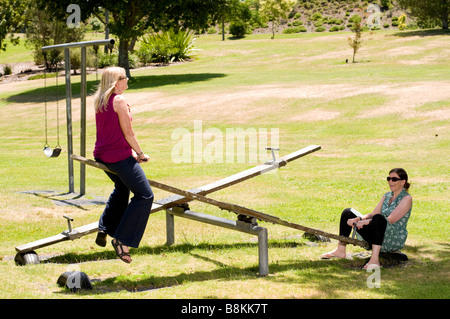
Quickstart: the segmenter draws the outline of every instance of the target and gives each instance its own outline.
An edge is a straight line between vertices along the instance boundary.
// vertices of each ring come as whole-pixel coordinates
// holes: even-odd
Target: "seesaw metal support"
[[[166,234],[167,238],[166,245],[170,246],[175,243],[175,225],[174,218],[175,216],[184,218],[208,224],[225,228],[257,236],[258,239],[259,276],[266,276],[269,274],[268,251],[268,233],[267,229],[257,225],[255,218],[249,219],[239,219],[235,221],[189,210],[186,207],[178,206],[166,210]]]

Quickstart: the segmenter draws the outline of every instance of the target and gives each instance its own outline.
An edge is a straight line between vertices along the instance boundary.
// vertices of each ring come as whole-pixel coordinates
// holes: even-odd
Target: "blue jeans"
[[[107,172],[106,173],[113,182],[115,187],[108,200],[99,221],[99,230],[120,241],[127,246],[137,248],[145,231],[154,197],[150,186],[144,172],[139,163],[131,156],[125,160],[113,163],[106,163],[98,159],[95,161],[105,164],[108,169],[116,173],[114,174]],[[129,200],[130,191],[135,195]]]

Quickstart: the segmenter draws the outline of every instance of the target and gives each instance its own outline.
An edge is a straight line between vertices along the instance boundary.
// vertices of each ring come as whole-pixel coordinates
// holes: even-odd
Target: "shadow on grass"
[[[417,36],[421,37],[434,36],[446,35],[450,35],[450,31],[449,30],[435,29],[429,29],[425,30],[421,30],[407,31],[402,31],[394,33],[390,36],[405,37],[410,37]]]
[[[192,83],[208,81],[213,79],[225,77],[227,74],[219,73],[191,73],[187,74],[177,74],[155,75],[146,75],[133,77],[129,82],[129,91],[155,88],[170,85],[190,84]],[[65,86],[64,79],[60,80],[59,84],[57,87],[54,81],[47,79],[47,89],[43,87],[26,91],[9,97],[5,100],[8,102],[17,103],[43,103],[47,99],[48,102],[65,101]],[[72,99],[76,99],[80,97],[81,84],[78,76],[72,76]],[[87,81],[87,95],[93,95],[97,87],[97,81]]]
[[[174,245],[171,246],[163,245],[153,247],[143,246],[137,249],[131,248],[130,252],[132,256],[149,255],[159,255],[167,253],[190,253],[194,250],[216,251],[223,250],[249,248],[253,248],[257,250],[259,244],[255,243],[244,243],[222,244],[216,244],[202,243],[195,245],[187,243],[186,244]],[[118,258],[113,249],[110,245],[111,250],[92,253],[84,253],[80,254],[74,253],[69,253],[53,257],[47,259],[42,263],[54,263],[67,264],[97,261],[113,260]],[[294,248],[305,244],[298,242],[269,242],[269,248]]]
[[[154,247],[145,246],[138,249],[131,249],[132,256],[145,255],[159,255],[177,252],[188,254],[193,257],[215,265],[216,269],[203,271],[185,272],[171,276],[154,276],[143,274],[131,276],[124,276],[120,275],[101,280],[93,278],[91,280],[94,289],[81,291],[77,294],[84,295],[100,295],[108,293],[116,293],[121,291],[134,292],[141,292],[173,287],[187,283],[200,282],[219,279],[223,281],[248,280],[258,278],[259,264],[249,267],[235,267],[194,252],[195,251],[216,251],[220,254],[221,250],[252,248],[257,253],[258,243],[215,244],[202,243],[197,245],[187,244],[168,246],[163,245]],[[313,261],[307,260],[290,260],[286,261],[277,261],[269,264],[270,275],[264,278],[274,281],[284,281],[284,279],[271,276],[276,273],[299,269],[313,269],[320,273],[322,268],[337,267],[340,261],[328,263],[322,260]],[[116,260],[117,257],[113,250],[87,254],[67,254],[50,258],[44,263],[65,263],[69,264],[92,261]],[[269,249],[274,248],[294,248],[307,245],[301,242],[284,242],[269,242]],[[333,275],[324,270],[324,280]],[[70,294],[69,290],[62,290],[57,293]]]
[[[174,252],[185,253],[197,259],[213,264],[216,268],[212,270],[202,270],[191,272],[183,272],[175,275],[161,276],[156,276],[144,274],[128,275],[120,275],[104,279],[91,278],[94,290],[84,290],[76,293],[80,295],[101,295],[123,291],[130,292],[143,292],[173,287],[189,283],[201,282],[213,280],[230,281],[251,280],[259,277],[257,264],[249,267],[236,267],[203,255],[198,251],[216,251],[220,254],[220,250],[240,249],[251,248],[257,251],[257,243],[216,244],[202,243],[197,245],[187,244],[168,246],[163,245],[154,247],[145,246],[138,249],[131,249],[132,255],[160,255]],[[321,292],[321,298],[338,298],[342,289],[359,287],[366,288],[366,282],[371,273],[360,269],[369,258],[359,258],[356,254],[354,260],[322,260],[296,259],[272,261],[269,265],[270,276],[264,277],[268,282],[296,285],[291,276],[287,277],[276,275],[289,271],[300,277],[307,276],[303,280],[313,283],[317,290]],[[418,289],[417,294],[421,296],[430,293],[430,289],[434,289],[431,282],[428,287],[423,288],[420,280],[427,269],[439,270],[432,280],[439,282],[448,263],[448,252],[450,245],[445,243],[436,243],[436,250],[431,251],[426,247],[416,246],[412,247],[406,246],[403,251],[410,257],[411,254],[420,256],[393,267],[383,266],[382,280],[387,284],[383,293],[390,297],[409,298],[408,289]],[[47,259],[46,263],[77,263],[90,261],[113,260],[118,258],[111,249],[110,251],[86,254],[68,254]],[[269,246],[269,253],[271,248],[293,248],[307,246],[302,242],[270,241]],[[434,257],[419,261],[421,255],[430,255]],[[67,290],[60,290],[57,294],[72,294]],[[395,269],[388,272],[387,268]],[[215,298],[213,295],[205,298]]]

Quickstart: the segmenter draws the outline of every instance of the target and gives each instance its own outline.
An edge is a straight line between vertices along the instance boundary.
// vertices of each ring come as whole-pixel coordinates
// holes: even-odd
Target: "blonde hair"
[[[104,111],[111,95],[114,93],[115,85],[120,79],[122,77],[126,76],[126,72],[124,68],[120,67],[109,67],[103,71],[100,85],[95,94],[94,99],[95,113]]]

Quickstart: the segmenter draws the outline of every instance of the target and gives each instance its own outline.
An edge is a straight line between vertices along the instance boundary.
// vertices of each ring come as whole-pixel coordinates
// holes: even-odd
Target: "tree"
[[[217,21],[219,9],[226,5],[226,0],[149,0],[145,1],[137,0],[91,0],[89,1],[80,1],[81,20],[85,21],[92,13],[108,27],[111,33],[117,36],[118,40],[119,56],[119,66],[125,68],[128,77],[131,77],[129,61],[129,54],[130,46],[140,37],[150,30],[156,31],[174,29],[181,29],[204,30],[211,24]],[[74,0],[40,0],[44,6],[60,18],[67,18],[66,8]],[[103,10],[109,10],[110,22],[106,22],[103,15]]]
[[[247,23],[251,18],[252,12],[251,14],[250,3],[248,0],[225,0],[225,4],[219,8],[218,16],[222,26],[222,40],[225,41],[225,22],[231,22],[229,26],[241,26],[244,30],[242,37],[245,33],[247,28]],[[235,36],[237,35],[231,33]]]
[[[354,24],[351,30],[355,34],[353,38],[349,37],[348,38],[348,42],[351,47],[352,47],[353,51],[353,58],[352,62],[355,63],[355,57],[357,52],[360,48],[362,45],[363,39],[362,41],[361,30],[361,19],[357,20],[357,18],[355,22],[354,20]]]
[[[9,34],[11,42],[15,45],[19,43],[19,38],[13,36],[13,33],[18,31],[22,26],[23,28],[24,19],[23,15],[27,6],[24,1],[12,0],[0,0],[0,52],[1,50],[5,51],[7,45],[4,41]]]
[[[403,9],[409,11],[411,15],[425,21],[430,20],[440,21],[443,30],[448,30],[449,25],[450,13],[450,0],[397,0],[398,5]]]
[[[34,59],[36,64],[44,63],[46,69],[54,69],[63,59],[63,50],[53,50],[49,52],[42,53],[41,48],[44,46],[70,42],[77,42],[82,41],[84,36],[82,28],[68,28],[66,21],[62,21],[61,19],[54,19],[52,12],[41,9],[38,1],[34,0],[28,0],[28,7],[26,11],[25,16],[27,22],[26,29],[26,35],[27,43],[34,48]],[[75,71],[77,66],[79,67],[79,63],[71,63]],[[72,60],[76,61],[76,57],[73,55]]]
[[[275,29],[280,23],[281,19],[287,19],[290,12],[295,4],[295,1],[289,0],[265,0],[260,2],[260,8],[261,16],[267,21],[271,21],[272,27],[271,26],[272,31],[272,35],[271,39],[274,39],[275,33]]]

